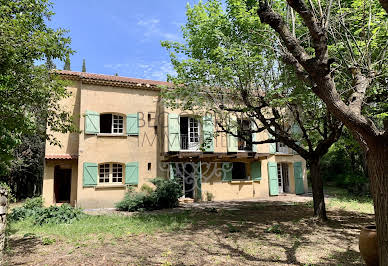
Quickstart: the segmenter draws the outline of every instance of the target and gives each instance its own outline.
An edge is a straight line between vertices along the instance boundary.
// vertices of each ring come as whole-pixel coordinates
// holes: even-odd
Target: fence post
[[[6,234],[6,219],[8,203],[8,193],[7,189],[0,187],[0,265],[2,264],[3,258],[3,251],[5,246]]]

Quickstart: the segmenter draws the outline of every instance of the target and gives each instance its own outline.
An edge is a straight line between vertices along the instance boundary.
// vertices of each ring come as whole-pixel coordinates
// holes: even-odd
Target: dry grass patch
[[[21,264],[70,265],[86,264],[101,265],[362,265],[358,249],[358,236],[360,228],[372,222],[372,215],[330,207],[328,213],[331,222],[318,223],[312,219],[312,209],[306,204],[301,203],[288,205],[252,202],[243,202],[233,205],[233,209],[202,209],[182,210],[172,213],[144,214],[129,216],[111,215],[87,216],[81,220],[69,225],[56,225],[34,226],[28,220],[12,224],[8,251],[5,262],[9,265]]]

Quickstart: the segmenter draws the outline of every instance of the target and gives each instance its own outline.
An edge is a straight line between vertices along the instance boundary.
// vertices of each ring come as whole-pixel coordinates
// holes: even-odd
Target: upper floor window
[[[122,183],[123,181],[123,165],[118,163],[104,163],[99,165],[99,183],[105,184],[110,183]]]
[[[180,137],[181,141],[180,145],[182,150],[198,150],[200,145],[200,125],[199,121],[195,118],[191,117],[180,117]]]
[[[288,153],[288,148],[285,144],[281,142],[277,142],[276,145],[276,152],[283,153]]]
[[[123,116],[118,115],[114,114],[101,114],[100,117],[100,133],[108,133],[119,134],[123,134],[123,128],[124,120]]]
[[[239,136],[244,136],[244,138],[238,138],[238,150],[243,151],[252,151],[252,140],[251,125],[251,121],[246,119],[239,119],[238,122],[239,123],[238,132],[237,132]]]

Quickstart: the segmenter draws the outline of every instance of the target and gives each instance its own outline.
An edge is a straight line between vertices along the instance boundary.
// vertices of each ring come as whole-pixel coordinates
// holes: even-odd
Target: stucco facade
[[[73,94],[61,104],[71,113],[75,123],[80,128],[80,133],[59,134],[50,132],[61,142],[61,146],[46,145],[46,157],[43,187],[43,196],[46,205],[64,202],[85,208],[100,208],[113,207],[115,203],[121,200],[129,186],[139,190],[144,183],[150,184],[149,180],[156,177],[176,177],[180,178],[186,196],[205,200],[211,193],[213,200],[228,200],[266,197],[270,195],[270,186],[275,184],[274,170],[277,162],[283,174],[287,189],[286,193],[295,193],[295,187],[299,186],[297,191],[307,191],[306,166],[304,160],[290,150],[279,153],[270,148],[270,144],[262,144],[255,146],[255,151],[231,151],[227,144],[232,140],[225,134],[220,134],[214,137],[211,149],[205,151],[191,146],[197,143],[190,138],[193,134],[199,136],[213,130],[212,126],[205,128],[200,122],[190,119],[191,115],[185,115],[165,109],[161,103],[159,94],[160,86],[169,86],[169,83],[94,74],[66,71],[58,72],[65,79],[71,80],[72,85],[67,88]],[[179,125],[175,130],[185,130],[186,134],[179,133],[179,144],[171,145],[172,128],[171,116],[188,125]],[[268,138],[267,133],[263,132],[254,136],[257,141]],[[294,169],[298,169],[299,185],[295,185]],[[113,132],[104,133],[109,122]],[[195,186],[187,181],[191,173]],[[275,167],[270,174],[268,172],[269,167]],[[243,169],[240,176],[237,166]],[[193,164],[188,169],[185,164]],[[178,171],[184,168],[186,173]],[[284,186],[277,189],[283,191]]]

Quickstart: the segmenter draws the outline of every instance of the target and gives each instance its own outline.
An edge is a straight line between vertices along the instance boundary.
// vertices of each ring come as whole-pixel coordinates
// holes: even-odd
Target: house
[[[247,141],[225,134],[215,134],[214,117],[207,115],[201,118],[195,116],[165,109],[160,98],[160,86],[171,86],[168,82],[155,81],[63,70],[57,72],[62,78],[71,81],[71,85],[67,88],[71,93],[71,97],[65,99],[60,103],[70,111],[81,133],[52,133],[61,143],[61,147],[46,143],[43,188],[43,196],[46,205],[68,202],[72,205],[87,208],[100,208],[113,207],[115,203],[121,200],[129,187],[139,190],[143,184],[150,184],[149,180],[156,177],[175,178],[181,182],[184,197],[199,200],[211,197],[215,200],[226,200],[259,198],[278,195],[284,193],[303,194],[307,189],[306,166],[305,161],[297,154],[281,143],[252,145]],[[270,137],[265,131],[246,137],[255,140],[263,140]],[[249,121],[241,120],[242,128],[251,126]]]

